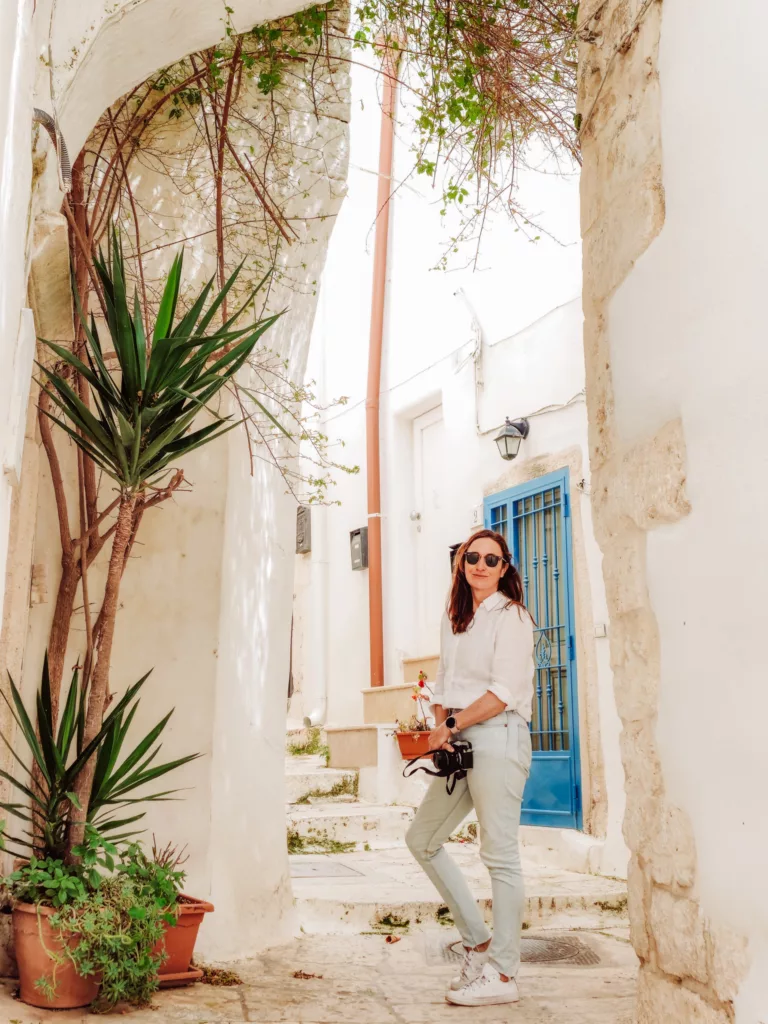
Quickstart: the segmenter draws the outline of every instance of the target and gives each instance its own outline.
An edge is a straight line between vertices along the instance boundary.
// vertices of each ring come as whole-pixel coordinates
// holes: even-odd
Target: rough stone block
[[[646,908],[649,889],[647,878],[636,857],[632,857],[628,869],[628,907],[630,923],[630,936],[632,944],[640,960],[646,961],[650,959],[650,943]]]
[[[616,536],[604,549],[603,570],[607,597],[611,611],[612,623],[617,617],[642,608],[648,607],[649,599],[646,581],[646,535],[638,530],[627,530]],[[595,517],[606,515],[614,519],[620,514],[612,500],[599,498],[595,504]]]
[[[641,970],[638,991],[637,1024],[732,1024],[731,1019],[726,1012],[707,1003],[702,997],[678,983],[665,978],[646,967]]]
[[[684,811],[674,806],[667,806],[661,815],[658,824],[658,828],[649,853],[652,877],[656,884],[689,888],[694,884],[696,867],[696,857],[695,840],[690,820]]]
[[[646,607],[612,619],[611,650],[611,662],[614,675],[614,690],[618,714],[624,723],[638,723],[655,717],[657,711],[660,674],[660,655],[658,630],[655,617],[650,609]]]
[[[703,983],[707,982],[707,953],[704,929],[704,921],[697,903],[687,898],[679,898],[665,890],[654,889],[651,901],[651,930],[655,941],[659,968],[666,973],[682,979],[691,978]]]
[[[747,939],[725,926],[707,920],[705,927],[709,958],[709,971],[710,983],[717,997],[724,1002],[733,1001],[738,994],[741,984],[749,971],[751,962]]]
[[[624,280],[635,263],[663,227],[665,210],[663,188],[657,178],[646,178],[634,183],[634,187],[616,196],[597,221],[583,235],[583,258],[585,290],[594,298],[608,299]]]
[[[622,471],[615,485],[615,498],[624,512],[643,530],[649,530],[661,525],[673,524],[690,513],[691,507],[685,494],[686,474],[686,447],[681,419],[676,419],[667,423],[652,437],[644,440],[625,453],[622,460]]]

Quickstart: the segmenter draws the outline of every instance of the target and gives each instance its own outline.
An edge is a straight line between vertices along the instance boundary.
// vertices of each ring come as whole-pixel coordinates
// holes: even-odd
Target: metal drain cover
[[[600,958],[592,949],[579,939],[571,936],[531,937],[524,936],[521,945],[521,961],[529,963],[537,963],[568,962],[572,964],[592,965],[600,963]]]
[[[551,936],[523,936],[521,944],[521,960],[525,963],[545,964],[550,963],[569,964],[577,966],[593,966],[601,963],[598,954],[584,942],[572,935],[555,935]],[[464,955],[461,941],[448,944],[443,941],[438,944],[430,944],[427,953],[428,963],[459,963]]]

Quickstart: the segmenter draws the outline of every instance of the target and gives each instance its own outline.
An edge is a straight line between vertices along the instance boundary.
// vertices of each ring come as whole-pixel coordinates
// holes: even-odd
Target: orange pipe
[[[366,413],[366,447],[368,514],[368,564],[370,643],[370,685],[384,686],[384,655],[380,457],[380,396],[386,286],[394,132],[394,114],[396,102],[398,55],[388,49],[382,64],[384,74],[375,230],[375,238]]]

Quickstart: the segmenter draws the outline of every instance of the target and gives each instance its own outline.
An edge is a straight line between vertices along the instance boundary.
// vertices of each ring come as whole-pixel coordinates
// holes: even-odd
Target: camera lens
[[[447,758],[448,752],[444,750],[437,750],[433,756],[433,762],[438,771],[444,770],[447,766],[448,760]]]

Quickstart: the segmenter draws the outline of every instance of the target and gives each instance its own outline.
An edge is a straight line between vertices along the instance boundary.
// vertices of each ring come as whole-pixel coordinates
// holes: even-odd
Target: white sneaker
[[[490,964],[486,962],[479,977],[464,987],[456,991],[450,991],[446,996],[446,1000],[450,1003],[463,1006],[477,1006],[510,1003],[519,1001],[519,993],[515,978],[507,982],[503,982],[498,971]]]
[[[473,948],[464,947],[464,957],[460,974],[456,976],[451,980],[450,987],[452,991],[456,991],[465,987],[478,978],[482,972],[484,965],[488,962],[489,954],[489,950],[479,951]]]

